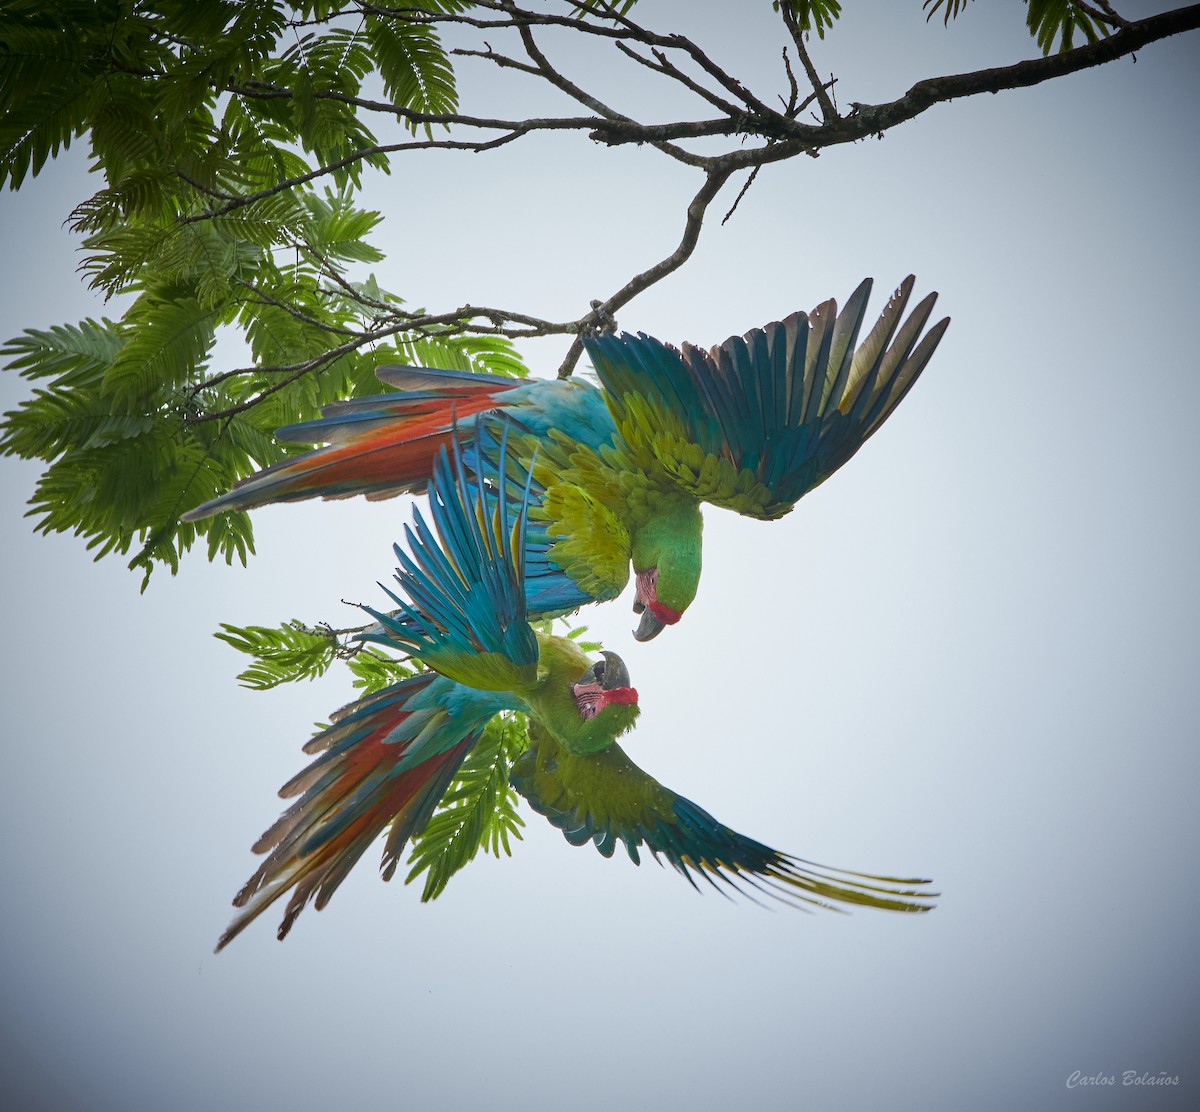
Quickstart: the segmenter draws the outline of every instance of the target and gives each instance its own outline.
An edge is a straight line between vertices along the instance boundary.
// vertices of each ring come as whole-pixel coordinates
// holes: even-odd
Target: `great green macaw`
[[[497,422],[513,426],[519,466],[533,469],[535,484],[530,506],[526,592],[531,617],[567,614],[585,603],[616,598],[635,573],[639,640],[648,640],[681,617],[696,595],[701,567],[702,501],[766,521],[780,517],[846,462],[883,423],[922,372],[950,321],[944,318],[920,338],[938,295],[930,293],[901,324],[915,279],[907,277],[863,343],[857,344],[873,280],[861,282],[839,314],[833,299],[705,351],[685,343],[681,351],[643,334],[594,334],[583,339],[603,389],[578,381],[519,380],[462,372],[383,366],[378,377],[399,391],[326,406],[321,419],[278,430],[281,440],[328,445],[270,467],[183,517],[191,521],[217,512],[318,496],[384,496],[423,488],[438,453],[466,417],[491,414],[482,424],[494,447]]]
[[[516,504],[501,494],[502,484],[467,474],[455,447],[454,464],[441,448],[430,487],[432,530],[417,511],[407,551],[398,547],[396,613],[374,613],[393,641],[427,669],[344,708],[303,748],[316,759],[279,792],[296,801],[253,847],[267,857],[233,901],[241,910],[217,944],[218,951],[281,896],[291,893],[278,934],[281,940],[309,901],[322,908],[366,848],[386,829],[382,873],[392,877],[408,840],[425,827],[459,767],[493,716],[504,711],[523,711],[529,722],[529,747],[513,767],[512,786],[577,845],[590,840],[607,856],[621,841],[636,864],[641,845],[666,859],[694,883],[693,874],[735,886],[739,881],[812,904],[839,901],[901,911],[928,910],[930,895],[914,887],[929,883],[838,871],[784,854],[726,828],[696,805],[665,788],[630,761],[615,740],[634,725],[639,701],[621,658],[607,651],[594,662],[570,639],[534,631],[527,621],[522,569],[528,496]],[[507,466],[507,444],[500,443],[499,466]]]

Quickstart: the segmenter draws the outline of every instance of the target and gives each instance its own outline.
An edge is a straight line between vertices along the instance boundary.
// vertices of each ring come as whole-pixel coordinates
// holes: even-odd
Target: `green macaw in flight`
[[[701,568],[702,502],[760,519],[775,520],[842,466],[885,421],[924,369],[950,321],[944,318],[923,334],[938,295],[930,293],[903,319],[915,283],[911,274],[894,293],[876,324],[859,344],[872,279],[862,281],[840,312],[833,299],[705,351],[685,343],[681,351],[643,334],[593,333],[583,341],[601,383],[511,379],[484,374],[393,366],[380,367],[378,377],[398,391],[329,405],[320,419],[278,430],[281,440],[328,445],[274,465],[240,483],[231,492],[186,513],[184,521],[274,502],[364,494],[370,499],[423,489],[436,460],[468,416],[486,415],[464,453],[471,468],[496,467],[495,448],[507,428],[518,468],[533,473],[527,520],[525,584],[527,612],[532,619],[568,614],[583,604],[619,596],[634,571],[639,640],[648,640],[681,617],[696,596]]]
[[[701,808],[663,786],[634,764],[616,742],[638,718],[638,697],[622,659],[610,651],[593,661],[570,639],[536,631],[529,625],[524,585],[525,540],[533,479],[527,474],[521,497],[513,499],[499,475],[509,473],[508,443],[498,445],[498,471],[468,471],[455,441],[453,459],[441,448],[429,488],[431,529],[418,510],[406,535],[408,551],[397,545],[399,593],[390,593],[396,612],[372,611],[387,639],[425,667],[413,676],[345,707],[303,748],[316,759],[279,792],[295,801],[253,847],[266,858],[233,901],[240,911],[217,943],[220,950],[279,898],[291,893],[277,935],[282,940],[305,905],[324,906],[362,853],[385,831],[382,874],[390,879],[409,840],[424,829],[464,760],[495,715],[515,711],[527,715],[529,746],[512,767],[511,785],[577,845],[591,840],[606,857],[621,842],[636,864],[642,846],[689,877],[764,888],[786,899],[819,905],[841,902],[901,911],[928,911],[931,895],[919,887],[929,882],[844,872],[792,857],[728,829]]]

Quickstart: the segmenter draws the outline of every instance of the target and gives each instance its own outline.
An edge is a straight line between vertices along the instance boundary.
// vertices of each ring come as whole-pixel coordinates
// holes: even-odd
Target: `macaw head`
[[[601,654],[603,659],[593,663],[570,688],[581,723],[568,747],[578,753],[596,752],[608,746],[633,726],[639,712],[637,690],[631,686],[629,672],[623,660],[616,653],[605,650]]]
[[[655,516],[638,530],[634,539],[632,557],[636,587],[633,610],[642,616],[634,637],[640,641],[651,641],[665,626],[676,624],[696,596],[701,568],[701,545],[702,519],[698,504],[691,502]]]

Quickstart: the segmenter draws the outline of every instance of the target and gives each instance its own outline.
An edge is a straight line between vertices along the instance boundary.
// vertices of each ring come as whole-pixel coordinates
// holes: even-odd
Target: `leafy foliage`
[[[43,331],[29,330],[0,350],[25,377],[46,382],[15,410],[5,414],[0,451],[48,462],[29,503],[40,532],[73,530],[101,555],[111,551],[126,553],[135,542],[142,546],[130,564],[149,569],[153,560],[176,568],[180,554],[196,539],[192,526],[174,526],[190,499],[219,494],[237,474],[237,445],[245,418],[230,418],[231,433],[219,438],[213,425],[184,431],[169,381],[139,396],[127,383],[185,360],[203,358],[211,339],[203,323],[197,324],[194,303],[178,303],[159,320],[163,327],[130,337],[123,325],[91,320]],[[221,552],[228,561],[253,551],[248,522],[230,517],[209,535],[209,558]]]
[[[1086,10],[1073,0],[1026,0],[1028,28],[1045,55],[1052,53],[1056,41],[1060,52],[1073,49],[1075,45],[1075,34],[1078,30],[1090,44],[1111,33],[1111,26],[1099,18],[1095,10]],[[922,8],[928,9],[927,20],[940,10],[943,12],[943,21],[945,26],[966,7],[967,0],[923,0]]]
[[[495,856],[511,854],[510,836],[521,840],[520,828],[525,824],[516,809],[518,796],[508,784],[512,766],[529,745],[527,720],[519,713],[502,713],[491,720],[464,761],[423,832],[413,839],[406,884],[426,873],[421,901],[437,898],[453,875],[474,858],[480,849]]]
[[[364,647],[358,651],[344,656],[346,664],[355,677],[354,686],[362,689],[364,695],[373,694],[413,674],[414,670],[411,666],[370,648]]]
[[[180,525],[179,514],[228,489],[237,479],[284,457],[273,428],[316,416],[321,406],[352,394],[377,391],[374,366],[391,360],[522,375],[525,371],[507,338],[462,334],[453,322],[409,331],[403,301],[359,269],[383,259],[368,239],[382,218],[354,202],[363,165],[387,167],[353,99],[376,73],[398,106],[420,112],[448,112],[458,107],[452,68],[435,29],[420,21],[345,18],[324,1],[195,4],[190,0],[14,0],[0,9],[0,183],[17,187],[83,134],[105,185],[72,212],[71,226],[85,235],[82,270],[94,288],[128,301],[121,319],[27,330],[1,349],[8,368],[39,384],[32,396],[3,418],[0,451],[46,463],[28,511],[41,531],[74,531],[98,554],[129,554],[145,585],[156,565],[176,571],[183,554],[202,536],[210,556],[245,562],[254,545],[249,519],[237,513]],[[249,365],[216,372],[210,359],[219,336],[242,341]],[[320,190],[298,180],[315,169],[339,163]]]
[[[286,683],[319,678],[338,660],[344,661],[354,676],[354,686],[362,689],[364,694],[372,694],[414,673],[411,666],[351,640],[355,631],[337,631],[327,625],[309,626],[293,619],[276,627],[250,626],[244,627],[223,623],[215,636],[239,651],[252,657],[254,662],[237,676],[242,685],[257,690],[267,690]]]
[[[794,19],[797,27],[804,32],[815,30],[820,38],[824,38],[825,33],[841,14],[841,4],[836,0],[782,0]],[[780,12],[781,0],[773,0],[773,9]]]
[[[1071,0],[1028,0],[1027,25],[1045,55],[1051,54],[1057,40],[1059,53],[1075,48],[1075,32],[1079,31],[1090,44],[1111,33],[1109,26],[1100,22]]]
[[[216,637],[254,658],[254,663],[239,674],[238,679],[242,685],[257,690],[268,690],[283,683],[315,679],[325,674],[338,655],[338,640],[331,632],[310,629],[296,620],[274,628],[258,626],[240,627],[224,623]]]

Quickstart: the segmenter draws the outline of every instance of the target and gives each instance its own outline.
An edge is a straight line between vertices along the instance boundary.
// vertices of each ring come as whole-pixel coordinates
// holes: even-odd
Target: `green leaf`
[[[943,9],[943,22],[946,27],[950,20],[957,17],[966,6],[967,0],[923,0],[922,9],[928,9],[927,16],[927,22],[936,14],[939,9]]]
[[[1101,20],[1095,18],[1070,0],[1026,0],[1027,12],[1027,26],[1045,55],[1051,54],[1057,41],[1059,53],[1073,49],[1076,31],[1081,32],[1090,44],[1112,33],[1112,27]],[[965,9],[967,0],[923,0],[922,9],[928,9],[927,20],[942,9],[944,26]]]
[[[216,312],[193,297],[180,297],[169,301],[153,295],[144,295],[126,315],[122,325],[128,340],[104,375],[103,388],[116,398],[130,404],[174,388],[195,377],[202,367],[215,340]]]
[[[1073,49],[1075,32],[1080,31],[1089,43],[1095,42],[1111,33],[1111,28],[1094,20],[1084,11],[1069,0],[1028,0],[1027,25],[1046,56],[1052,52],[1057,40],[1059,53]]]
[[[365,30],[387,93],[397,105],[422,113],[443,114],[456,112],[458,102],[453,70],[449,58],[433,28],[419,23],[411,23],[401,19],[383,19],[368,15],[365,24]],[[407,126],[415,134],[421,125],[409,121]],[[426,136],[432,135],[432,127],[423,125]]]
[[[63,15],[80,17],[79,31],[66,36],[61,30],[73,24],[57,22],[58,11],[0,9],[0,185],[18,189],[27,175],[36,175],[47,162],[87,129],[92,106],[91,94],[105,68],[103,61],[94,55],[90,39],[102,23],[98,9],[87,13],[81,5],[46,5],[51,9],[61,7]]]
[[[348,657],[345,662],[355,677],[354,686],[361,689],[364,695],[375,693],[413,674],[414,669],[407,664],[368,648],[362,650]]]
[[[376,262],[384,258],[383,253],[366,242],[365,238],[383,219],[378,212],[356,209],[351,193],[345,189],[337,193],[326,188],[324,198],[310,192],[303,194],[302,198],[308,217],[299,224],[301,238],[325,260]]]
[[[841,4],[836,0],[783,0],[795,21],[798,28],[803,32],[815,30],[820,38],[824,38],[825,31],[830,28],[841,13]],[[773,0],[773,9],[780,12],[781,0]]]
[[[238,674],[238,680],[242,685],[255,690],[266,690],[287,682],[315,679],[325,674],[337,655],[338,640],[329,633],[312,631],[296,620],[274,628],[258,626],[241,627],[221,622],[222,631],[213,635],[253,658],[255,663]]]
[[[474,858],[480,849],[495,856],[511,854],[510,836],[521,840],[520,829],[524,824],[516,809],[518,797],[508,784],[513,763],[528,746],[528,727],[524,715],[506,712],[492,718],[459,769],[425,829],[413,839],[406,884],[426,872],[421,901],[437,898],[453,875]]]
[[[104,317],[100,323],[88,318],[79,324],[54,326],[47,331],[28,329],[19,337],[9,340],[0,351],[0,358],[6,358],[5,369],[18,371],[22,376],[31,380],[54,377],[56,388],[73,385],[98,384],[104,373],[116,357],[125,342],[117,324]]]
[[[154,425],[155,418],[147,414],[114,413],[109,401],[93,391],[38,390],[15,410],[5,414],[4,432],[0,442],[0,451],[28,459],[36,458],[52,460],[69,451],[78,450],[85,452],[144,434]]]
[[[600,19],[610,18],[603,9],[596,7],[589,7],[585,5],[578,5],[572,11],[572,15],[579,17],[587,15]],[[626,15],[635,5],[638,0],[611,0],[607,6],[619,15]]]
[[[599,652],[603,647],[601,642],[581,638],[589,630],[587,626],[570,627],[565,618],[558,619],[567,627],[565,637],[576,642],[577,646],[584,652]]]
[[[443,336],[426,336],[398,339],[394,346],[396,361],[438,369],[467,370],[516,377],[527,377],[528,370],[508,339],[502,336],[480,335],[449,335]]]

